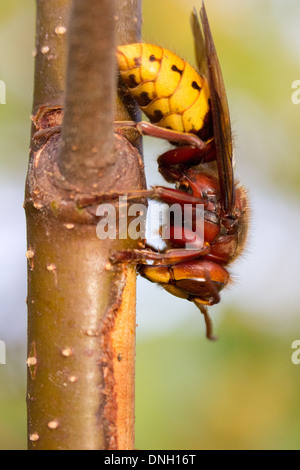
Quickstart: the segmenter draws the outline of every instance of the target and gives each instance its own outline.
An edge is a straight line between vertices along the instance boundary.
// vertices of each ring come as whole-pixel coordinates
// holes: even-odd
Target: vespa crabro
[[[220,291],[231,281],[227,268],[241,253],[245,245],[248,226],[248,205],[246,192],[243,187],[234,181],[233,166],[233,145],[229,111],[223,78],[204,3],[200,12],[202,29],[196,11],[192,11],[191,20],[198,71],[171,52],[161,47],[142,43],[119,46],[117,52],[120,74],[129,91],[136,99],[140,107],[149,118],[150,123],[116,123],[116,127],[134,127],[142,134],[165,139],[175,146],[158,158],[159,171],[169,183],[176,183],[176,189],[158,186],[140,194],[169,204],[204,205],[204,238],[195,236],[193,249],[186,249],[186,240],[176,238],[176,232],[182,228],[171,222],[170,240],[166,240],[166,248],[161,253],[146,245],[145,249],[120,252],[115,255],[118,261],[134,261],[138,263],[138,271],[145,278],[160,285],[173,295],[194,302],[205,317],[207,338],[213,339],[212,326],[207,307],[220,302]]]

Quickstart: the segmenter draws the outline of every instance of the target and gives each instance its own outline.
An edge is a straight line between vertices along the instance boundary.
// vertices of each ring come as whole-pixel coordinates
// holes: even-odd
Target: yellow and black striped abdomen
[[[145,114],[147,115],[151,122],[163,127],[183,132],[191,132],[206,140],[212,136],[212,129],[210,107],[210,97],[207,79],[199,74],[192,66],[168,50],[157,46],[144,43],[138,43],[117,47],[117,54],[121,77]]]

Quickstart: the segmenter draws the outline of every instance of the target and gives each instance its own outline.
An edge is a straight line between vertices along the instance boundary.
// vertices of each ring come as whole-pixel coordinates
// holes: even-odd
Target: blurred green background
[[[136,412],[136,448],[142,449],[300,449],[300,367],[292,364],[292,342],[300,337],[299,295],[300,163],[299,135],[300,107],[291,103],[292,81],[300,79],[300,4],[295,0],[207,0],[206,5],[227,88],[235,139],[237,164],[236,174],[249,191],[252,219],[247,253],[232,266],[233,286],[222,295],[222,303],[211,311],[219,341],[212,344],[205,340],[203,320],[193,306],[173,297],[143,280],[139,280],[138,309]],[[0,232],[0,340],[5,341],[7,349],[7,365],[0,365],[0,449],[24,449],[26,445],[26,410],[25,401],[26,379],[26,306],[25,220],[22,208],[23,192],[28,156],[33,79],[33,59],[35,19],[35,1],[12,0],[0,3],[0,79],[6,82],[6,105],[0,105],[0,192],[2,214]],[[201,3],[194,0],[143,0],[143,40],[167,47],[194,64],[192,37],[189,24],[190,11],[194,5],[199,9]],[[162,183],[157,171],[156,158],[166,147],[165,143],[145,139],[145,154],[148,184]]]

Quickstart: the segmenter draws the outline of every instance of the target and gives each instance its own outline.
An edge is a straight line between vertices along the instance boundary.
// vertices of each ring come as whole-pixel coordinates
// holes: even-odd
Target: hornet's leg
[[[157,261],[156,265],[161,264],[173,265],[181,262],[193,260],[206,255],[210,252],[210,246],[208,243],[204,243],[203,247],[199,249],[192,250],[182,249],[175,249],[169,250],[165,252],[160,253],[156,251],[144,250],[140,250],[136,249],[119,251],[114,253],[110,256],[111,260],[116,263],[119,262],[130,261],[142,264],[147,261]]]
[[[150,136],[166,140],[175,145],[179,144],[176,148],[168,151],[161,155],[158,159],[159,171],[168,182],[176,182],[182,175],[183,170],[199,164],[216,160],[216,153],[214,139],[210,139],[206,142],[200,139],[196,134],[183,132],[165,128],[143,121],[137,123],[133,121],[115,121],[114,124],[115,129],[121,129],[132,128],[138,131],[141,135]]]
[[[164,153],[158,158],[159,171],[168,182],[175,183],[179,181],[185,171],[191,167],[194,166],[216,160],[216,154],[214,140],[212,139],[205,143],[205,147],[201,149],[191,146],[179,146]]]
[[[194,134],[190,133],[186,133],[165,128],[157,126],[157,125],[142,121],[143,122],[125,121],[115,121],[114,124],[115,129],[122,129],[133,128],[137,130],[141,135],[150,136],[166,140],[170,142],[174,142],[182,144],[186,144],[190,146],[196,147],[197,149],[204,150],[207,144]]]
[[[206,337],[211,341],[215,341],[218,339],[217,337],[213,335],[213,325],[212,320],[208,312],[208,310],[205,306],[198,304],[194,301],[195,304],[199,309],[204,316],[205,323],[206,327]]]
[[[34,137],[33,135],[34,140],[38,140],[42,138],[44,138],[48,139],[53,135],[56,133],[61,133],[62,129],[62,128],[61,124],[60,126],[56,126],[48,128],[43,129],[38,131],[34,133]]]
[[[144,198],[148,198],[169,204],[179,204],[181,205],[190,204],[194,205],[199,204],[203,204],[206,209],[207,201],[201,198],[193,196],[182,191],[161,186],[155,186],[148,190],[135,190],[120,192],[98,193],[91,196],[77,195],[76,202],[78,207],[82,208],[101,203],[117,199],[123,196],[127,198],[127,200],[132,200]]]
[[[39,109],[36,115],[32,119],[35,126],[38,130],[33,135],[34,140],[38,140],[42,138],[49,139],[52,135],[56,133],[60,133],[62,129],[62,125],[51,126],[51,119],[53,123],[53,116],[58,114],[62,116],[62,106],[56,105],[58,106],[46,106],[42,105]],[[62,121],[62,117],[58,121],[58,122]]]

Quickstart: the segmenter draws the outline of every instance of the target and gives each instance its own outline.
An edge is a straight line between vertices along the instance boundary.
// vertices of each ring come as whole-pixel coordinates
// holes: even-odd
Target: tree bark
[[[103,183],[101,176],[104,171],[109,175],[110,167],[116,163],[116,154],[114,150],[114,137],[112,124],[114,117],[114,105],[116,92],[115,79],[115,29],[115,0],[89,0],[87,9],[86,2],[74,0],[73,4],[72,19],[70,26],[70,35],[66,86],[65,109],[62,136],[62,144],[59,164],[62,175],[71,183],[89,187],[91,183],[97,187]],[[78,153],[85,155],[84,159],[78,157]],[[97,15],[98,10],[101,14]]]
[[[36,37],[35,62],[35,78],[34,93],[33,114],[36,114],[40,106],[52,106],[63,105],[65,85],[65,76],[67,52],[66,54],[68,31],[69,12],[72,0],[52,0],[48,1],[42,0],[37,0]]]
[[[28,381],[28,435],[29,449],[44,450],[69,450],[134,449],[135,305],[135,290],[136,274],[133,266],[112,265],[108,258],[112,252],[138,246],[140,240],[98,239],[96,232],[97,221],[96,207],[80,208],[75,204],[79,194],[91,195],[96,191],[123,191],[143,188],[145,184],[139,141],[134,133],[130,135],[133,145],[122,135],[113,133],[112,121],[114,117],[116,76],[114,61],[115,34],[113,24],[117,25],[117,41],[128,42],[140,40],[140,0],[118,1],[116,6],[112,0],[91,0],[86,10],[86,0],[74,0],[69,24],[68,20],[71,4],[69,0],[37,0],[37,46],[33,119],[33,131],[52,131],[63,123],[63,133],[52,132],[36,141],[33,137],[26,187],[25,204],[28,238]],[[117,119],[137,118],[138,112],[132,101],[128,111],[120,95],[117,100]],[[68,42],[69,46],[68,68],[65,68]],[[64,120],[61,107],[64,103]],[[84,35],[89,24],[89,34]]]

